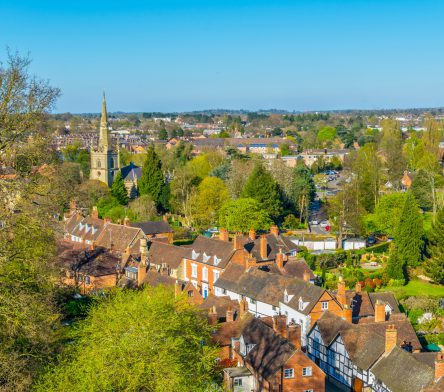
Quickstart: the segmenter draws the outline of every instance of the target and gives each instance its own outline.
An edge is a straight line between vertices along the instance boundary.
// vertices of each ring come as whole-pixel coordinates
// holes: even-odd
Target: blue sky
[[[99,112],[102,89],[106,90],[109,111],[179,111],[215,108],[245,109],[276,108],[291,110],[323,110],[334,109],[444,106],[444,1],[349,0],[270,1],[148,1],[52,1],[0,0],[0,59],[4,59],[7,46],[24,54],[29,53],[33,61],[31,71],[63,89],[56,112]]]

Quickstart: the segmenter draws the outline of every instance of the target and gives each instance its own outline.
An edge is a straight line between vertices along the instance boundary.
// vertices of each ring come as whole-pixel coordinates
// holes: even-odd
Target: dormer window
[[[216,266],[221,262],[221,258],[217,258],[216,254],[214,257],[214,265]]]
[[[199,257],[200,253],[197,253],[193,248],[192,252],[192,256],[191,256],[193,260],[195,260]]]
[[[304,302],[301,296],[299,299],[299,310],[302,310],[300,311],[304,310],[305,306]]]
[[[203,262],[206,263],[207,263],[211,256],[206,255],[205,251],[203,254]]]

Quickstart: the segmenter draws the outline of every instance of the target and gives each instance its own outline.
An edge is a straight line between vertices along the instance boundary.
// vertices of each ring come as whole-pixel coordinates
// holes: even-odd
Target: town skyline
[[[438,107],[444,104],[440,92],[444,87],[440,72],[443,54],[438,50],[443,31],[439,18],[444,6],[436,2],[402,2],[393,0],[384,2],[279,1],[272,4],[263,1],[223,2],[194,1],[183,4],[176,2],[129,2],[124,6],[112,1],[78,2],[64,5],[48,0],[37,4],[28,1],[0,5],[0,12],[6,16],[0,28],[0,51],[3,57],[6,46],[22,54],[29,53],[33,61],[31,70],[61,89],[63,94],[57,103],[56,112],[94,113],[96,106],[96,94],[105,87],[112,100],[111,106],[123,112],[159,111],[190,111],[224,107],[257,110],[261,108],[276,108],[290,111],[424,107]]]

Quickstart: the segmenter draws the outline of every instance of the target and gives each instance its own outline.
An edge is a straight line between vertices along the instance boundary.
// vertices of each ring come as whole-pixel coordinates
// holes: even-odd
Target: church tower
[[[103,92],[102,108],[100,124],[100,129],[99,142],[97,147],[91,150],[91,164],[90,179],[100,181],[111,187],[115,176],[120,169],[119,166],[118,152],[114,151],[112,147],[109,134],[105,94]]]

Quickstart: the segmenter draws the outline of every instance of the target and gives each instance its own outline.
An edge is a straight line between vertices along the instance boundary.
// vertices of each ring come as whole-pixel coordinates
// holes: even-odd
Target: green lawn
[[[408,284],[404,286],[394,287],[389,287],[385,288],[386,291],[390,291],[394,292],[397,297],[414,296],[424,295],[433,296],[438,296],[444,297],[444,286],[437,285],[433,284],[420,280],[411,280]]]

